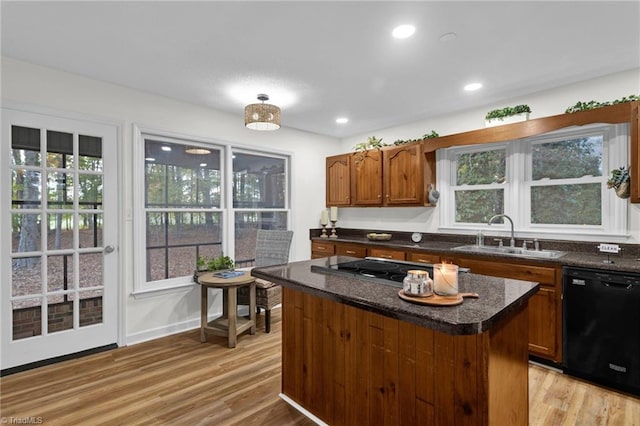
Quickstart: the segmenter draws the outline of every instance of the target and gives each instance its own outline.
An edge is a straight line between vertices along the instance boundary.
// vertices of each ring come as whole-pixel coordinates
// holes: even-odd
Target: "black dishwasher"
[[[640,394],[640,274],[592,269],[565,267],[563,283],[563,369],[566,373],[638,395]]]

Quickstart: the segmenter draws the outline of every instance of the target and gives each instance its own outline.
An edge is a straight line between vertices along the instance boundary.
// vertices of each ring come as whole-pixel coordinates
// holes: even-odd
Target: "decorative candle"
[[[328,214],[326,209],[324,209],[321,211],[321,215],[320,224],[323,225],[327,225],[328,223]]]
[[[453,264],[434,264],[434,276],[433,281],[434,291],[436,294],[445,296],[450,295],[456,295],[458,292],[458,266]]]
[[[330,208],[330,220],[333,222],[337,221],[338,207],[334,206],[333,206],[331,207]]]

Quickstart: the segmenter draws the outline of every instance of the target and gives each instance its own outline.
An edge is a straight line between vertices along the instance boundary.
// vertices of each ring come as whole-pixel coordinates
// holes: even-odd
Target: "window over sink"
[[[447,231],[475,231],[485,228],[491,231],[506,230],[508,225],[486,225],[494,214],[506,214],[513,218],[518,236],[543,235],[548,238],[579,239],[602,235],[623,237],[627,231],[627,201],[616,197],[615,192],[608,189],[606,183],[610,170],[628,164],[629,129],[627,124],[614,125],[597,125],[561,130],[537,137],[500,143],[454,147],[438,151],[438,184],[441,191],[440,229]]]

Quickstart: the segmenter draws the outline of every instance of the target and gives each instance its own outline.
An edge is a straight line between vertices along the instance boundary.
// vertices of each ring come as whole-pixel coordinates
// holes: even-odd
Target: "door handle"
[[[115,247],[111,245],[108,245],[104,247],[103,251],[106,255],[107,254],[111,253],[115,251]]]

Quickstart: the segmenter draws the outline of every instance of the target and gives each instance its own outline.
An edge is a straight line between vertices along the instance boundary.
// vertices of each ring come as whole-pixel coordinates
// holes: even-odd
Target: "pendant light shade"
[[[274,105],[263,103],[270,98],[265,94],[258,94],[257,98],[262,103],[250,104],[245,107],[245,125],[248,129],[263,131],[270,131],[280,129],[281,112],[280,108]]]

